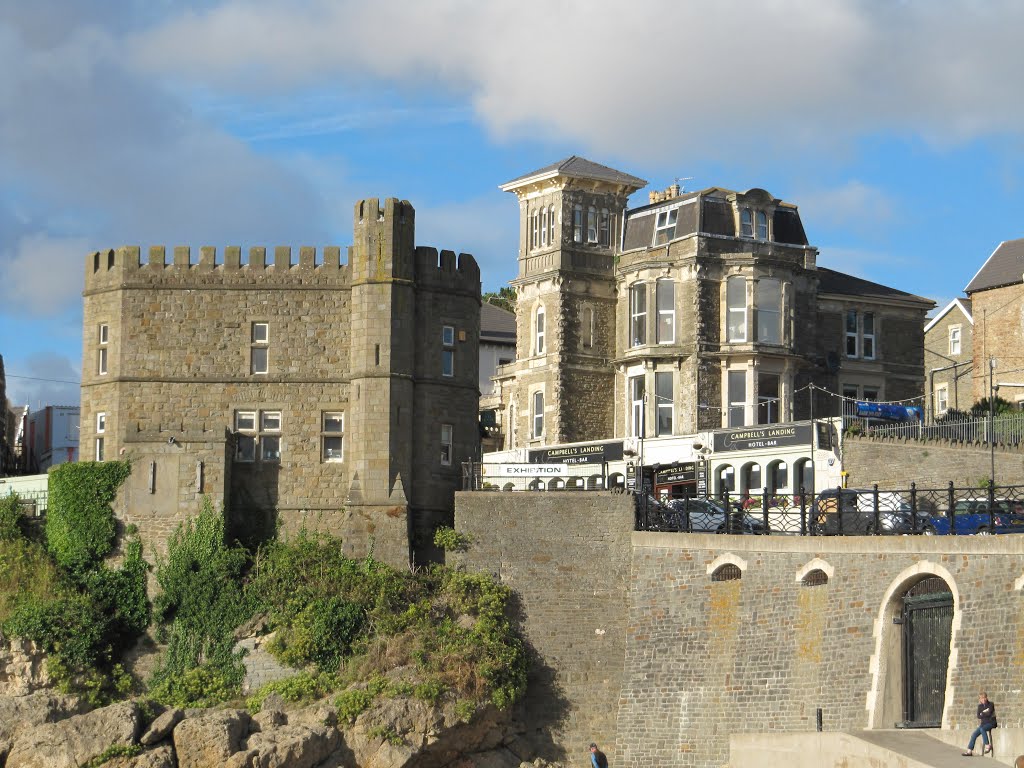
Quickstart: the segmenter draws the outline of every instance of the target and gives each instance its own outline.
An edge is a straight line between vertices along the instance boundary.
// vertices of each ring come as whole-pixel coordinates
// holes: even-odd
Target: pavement
[[[1000,764],[981,754],[981,742],[979,738],[978,747],[973,757],[961,756],[967,745],[956,747],[947,744],[933,737],[924,731],[911,729],[876,730],[853,731],[851,734],[867,742],[904,756],[918,763],[938,768],[945,766],[971,765],[982,761],[978,768]]]

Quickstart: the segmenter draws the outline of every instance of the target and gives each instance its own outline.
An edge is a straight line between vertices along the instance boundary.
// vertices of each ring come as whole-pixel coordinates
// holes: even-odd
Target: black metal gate
[[[941,578],[933,577],[920,582],[905,595],[902,619],[903,629],[905,721],[902,726],[920,728],[941,726],[951,635],[953,612],[953,599],[948,587]]]

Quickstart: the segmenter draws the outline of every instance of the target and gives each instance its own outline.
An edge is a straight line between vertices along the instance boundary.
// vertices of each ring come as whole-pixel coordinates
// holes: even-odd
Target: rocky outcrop
[[[16,738],[23,732],[47,723],[54,723],[85,712],[90,708],[77,697],[61,695],[56,695],[51,692],[38,692],[27,696],[15,697],[0,696],[0,766],[3,766],[7,756]]]
[[[417,699],[379,698],[352,723],[338,721],[337,711],[326,700],[304,708],[287,709],[279,697],[268,697],[262,712],[252,716],[241,710],[165,710],[143,731],[138,707],[129,701],[86,713],[78,699],[38,693],[18,698],[0,698],[0,768],[77,768],[114,745],[146,749],[141,754],[114,758],[103,764],[109,768],[413,768],[548,768],[543,761],[526,762],[536,757],[527,739],[496,710],[483,708],[469,723],[460,722],[452,704],[434,706]],[[4,754],[10,750],[5,767]]]
[[[221,768],[230,757],[241,750],[243,739],[249,734],[250,718],[247,712],[240,710],[215,710],[187,717],[179,723],[172,733],[179,768]]]
[[[139,712],[135,702],[123,702],[105,708],[67,718],[58,722],[40,725],[21,731],[16,737],[7,759],[6,768],[76,768],[101,754],[112,746],[132,746],[137,738],[140,722]]]
[[[21,697],[48,688],[52,684],[45,665],[45,656],[32,642],[20,639],[7,640],[0,634],[0,696]]]

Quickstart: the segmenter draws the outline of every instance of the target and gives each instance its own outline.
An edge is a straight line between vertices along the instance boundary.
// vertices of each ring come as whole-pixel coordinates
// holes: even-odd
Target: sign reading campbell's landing
[[[766,425],[754,427],[746,427],[714,432],[714,448],[715,452],[724,451],[748,450],[800,445],[809,445],[811,438],[811,428],[809,423],[802,424],[778,425]]]
[[[547,463],[554,462],[568,464],[578,464],[601,463],[607,461],[615,461],[623,459],[623,441],[605,443],[558,447],[529,451],[528,458],[530,462],[539,463]]]

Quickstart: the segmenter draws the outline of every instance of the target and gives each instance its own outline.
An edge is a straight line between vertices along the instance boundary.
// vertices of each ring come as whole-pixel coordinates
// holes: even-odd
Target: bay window
[[[745,342],[747,338],[747,318],[746,279],[742,276],[733,276],[728,278],[726,291],[727,309],[727,341],[732,342]]]
[[[629,295],[630,299],[630,346],[635,347],[646,345],[646,293],[647,287],[645,283],[638,283],[631,286]]]
[[[669,280],[659,280],[656,285],[657,323],[656,329],[657,343],[662,344],[674,343],[675,312],[674,291],[674,283]]]

